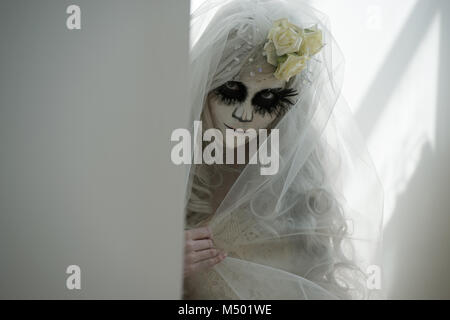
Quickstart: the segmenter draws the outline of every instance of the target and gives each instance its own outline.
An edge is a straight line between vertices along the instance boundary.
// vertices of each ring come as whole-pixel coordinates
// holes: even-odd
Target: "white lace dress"
[[[267,228],[260,224],[244,209],[235,213],[225,220],[203,221],[202,225],[208,224],[212,227],[214,242],[217,247],[225,250],[228,254],[226,259],[207,271],[192,276],[185,280],[184,287],[184,299],[226,300],[245,299],[249,300],[266,299],[335,299],[336,297],[320,286],[301,276],[311,274],[313,266],[317,264],[313,257],[302,256],[302,249],[297,245],[301,240],[288,237],[261,240],[262,234],[267,235]],[[188,215],[187,226],[191,222]]]

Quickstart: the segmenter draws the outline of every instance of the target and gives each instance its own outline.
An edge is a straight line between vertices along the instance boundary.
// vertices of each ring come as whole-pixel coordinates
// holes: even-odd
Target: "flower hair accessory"
[[[272,27],[269,32],[268,36],[268,40],[264,47],[264,53],[267,58],[267,62],[272,65],[277,67],[274,76],[278,79],[288,81],[292,77],[302,72],[306,65],[307,61],[321,50],[323,46],[322,39],[322,33],[316,25],[310,28],[303,29],[289,22],[288,19],[279,19],[274,22]]]

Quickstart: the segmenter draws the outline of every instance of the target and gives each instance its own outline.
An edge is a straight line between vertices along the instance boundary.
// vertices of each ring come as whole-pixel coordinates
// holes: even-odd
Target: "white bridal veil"
[[[342,55],[331,34],[326,17],[301,1],[269,0],[207,1],[191,15],[190,88],[191,126],[194,120],[201,120],[208,93],[236,77],[245,65],[258,72],[260,60],[251,58],[266,44],[268,32],[274,21],[284,18],[302,28],[316,27],[322,31],[324,45],[321,51],[309,60],[305,69],[289,81],[289,86],[299,92],[294,104],[277,122],[275,128],[279,130],[279,172],[275,175],[267,176],[261,175],[260,164],[230,168],[225,165],[191,165],[187,181],[186,229],[207,225],[212,228],[215,245],[229,253],[228,257],[210,270],[194,276],[184,282],[184,295],[185,299],[324,299],[371,298],[379,295],[376,279],[379,266],[376,259],[380,247],[382,212],[382,189],[369,156],[341,96],[344,63]],[[211,197],[227,175],[236,175],[237,179],[220,204],[211,206]],[[264,147],[272,150],[268,138]]]

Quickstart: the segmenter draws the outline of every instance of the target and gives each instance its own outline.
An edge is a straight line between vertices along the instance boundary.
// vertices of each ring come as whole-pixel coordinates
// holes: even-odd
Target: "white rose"
[[[266,55],[268,63],[274,66],[278,66],[277,59],[276,49],[272,41],[270,40],[265,44],[264,49],[264,51]]]
[[[300,49],[302,42],[302,30],[294,25],[289,23],[287,19],[280,19],[282,20],[277,20],[272,28],[269,32],[268,38],[272,41],[275,47],[278,56],[282,56],[286,54],[298,52]]]
[[[323,38],[322,31],[318,30],[317,26],[312,27],[314,28],[305,29],[303,37],[303,41],[301,45],[300,51],[300,55],[305,55],[312,56],[318,53],[321,49],[323,45]]]
[[[302,72],[305,67],[306,67],[306,63],[308,59],[306,56],[301,56],[293,54],[289,54],[285,62],[281,63],[278,67],[274,75],[277,79],[282,80],[289,81],[291,77],[292,77]]]

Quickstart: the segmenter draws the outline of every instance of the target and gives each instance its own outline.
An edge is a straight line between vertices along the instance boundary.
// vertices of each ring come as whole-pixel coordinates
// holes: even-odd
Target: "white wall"
[[[176,299],[181,297],[182,274],[184,182],[185,168],[175,166],[170,160],[171,134],[174,129],[184,127],[188,121],[187,90],[189,2],[176,0],[155,1],[139,0],[80,0],[75,2],[81,7],[81,30],[66,30],[66,1],[54,0],[29,1],[11,0],[0,3],[0,298],[13,299],[109,298]],[[77,264],[81,269],[81,290],[68,290],[66,267]]]

